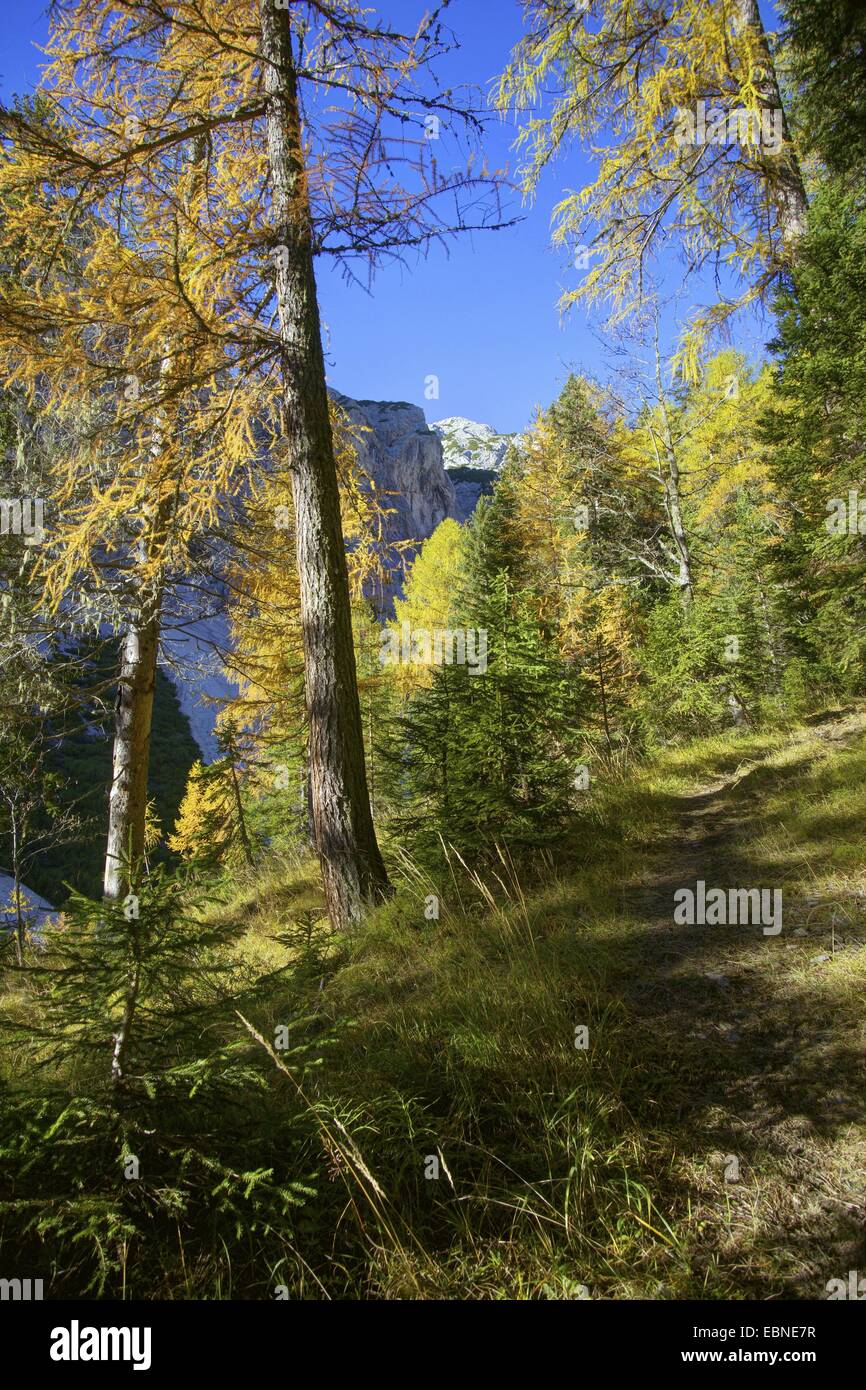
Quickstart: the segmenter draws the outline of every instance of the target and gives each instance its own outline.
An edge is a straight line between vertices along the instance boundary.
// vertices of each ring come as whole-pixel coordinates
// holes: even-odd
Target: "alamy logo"
[[[43,1279],[12,1279],[0,1278],[0,1301],[38,1301],[43,1299]]]
[[[433,629],[432,633],[424,628],[412,628],[408,621],[403,621],[399,635],[393,628],[384,628],[381,635],[380,663],[384,665],[397,663],[431,665],[454,664],[467,665],[471,675],[484,674],[487,669],[487,629]]]
[[[782,891],[778,889],[713,888],[707,889],[704,881],[699,879],[694,890],[689,888],[677,889],[674,893],[674,922],[678,925],[762,925],[765,936],[778,935],[782,929]]]
[[[850,489],[847,499],[835,498],[829,500],[826,505],[826,511],[833,514],[827,516],[825,526],[828,533],[834,536],[847,535],[866,535],[866,498],[861,499],[858,489]]]
[[[825,1286],[830,1301],[837,1300],[847,1300],[866,1301],[866,1278],[859,1277],[859,1272],[851,1269],[848,1273],[847,1283],[842,1278],[830,1279]]]
[[[80,1327],[78,1320],[72,1320],[69,1327],[55,1327],[51,1333],[50,1358],[55,1361],[132,1361],[134,1371],[150,1369],[151,1364],[151,1329],[135,1327]]]
[[[40,499],[26,498],[18,499],[0,498],[0,535],[12,534],[24,537],[24,543],[28,545],[40,544],[44,539],[44,501]]]
[[[693,146],[712,145],[722,147],[737,143],[743,146],[760,147],[772,154],[778,154],[784,141],[782,110],[736,108],[728,112],[716,107],[707,110],[707,102],[702,99],[697,102],[696,110],[677,108],[674,137],[677,146],[689,145]]]

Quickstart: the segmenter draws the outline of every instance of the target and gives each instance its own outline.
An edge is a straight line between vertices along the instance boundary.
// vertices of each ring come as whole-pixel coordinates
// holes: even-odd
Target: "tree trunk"
[[[608,753],[612,753],[612,742],[608,716],[601,643],[601,638],[596,634],[596,651],[601,703],[604,727],[606,738]]]
[[[17,815],[13,807],[11,819],[12,839],[12,860],[15,904],[16,914],[16,953],[19,966],[23,966],[26,937],[24,918],[21,901],[21,875],[19,845],[19,827]]]
[[[302,790],[302,809],[304,821],[304,832],[307,843],[312,852],[316,850],[316,835],[314,819],[312,781],[308,748],[305,757]]]
[[[666,503],[679,564],[679,573],[678,582],[683,603],[687,605],[691,604],[693,597],[693,582],[689,546],[682,513],[679,470],[665,411],[663,406],[664,429],[663,440],[668,470],[665,485]]]
[[[662,377],[661,360],[657,335],[654,353],[658,399],[662,428],[662,443],[665,457],[666,475],[663,480],[666,508],[676,552],[679,572],[678,583],[683,604],[689,606],[693,599],[693,581],[690,550],[682,512],[679,467],[669,419]]]
[[[315,834],[329,916],[335,930],[359,922],[365,904],[385,895],[390,889],[375,834],[369,800],[351,620],[350,599],[313,263],[311,229],[289,12],[276,9],[271,0],[260,0],[263,81],[267,99],[266,138],[272,181],[277,306],[283,355],[283,391],[288,459],[292,481],[305,662],[305,679]]]
[[[103,892],[107,899],[119,899],[129,891],[131,876],[144,857],[150,743],[165,575],[159,562],[155,571],[140,578],[122,648],[121,667],[115,706],[115,734]],[[145,530],[139,542],[142,564],[156,555],[159,559],[174,505],[174,489],[166,490],[155,483],[156,497],[145,507]],[[157,404],[151,446],[152,459],[160,458],[170,426],[163,406]],[[171,344],[165,343],[158,379],[162,388],[172,369]]]
[[[782,156],[766,155],[762,161],[762,168],[769,192],[777,213],[782,241],[787,252],[792,253],[796,243],[806,229],[808,202],[799,161],[790,142],[791,135],[781,96],[776,72],[759,9],[758,0],[734,0],[734,12],[739,28],[754,32],[763,70],[763,78],[756,84],[763,109],[781,112],[784,145]]]
[[[138,921],[134,917],[128,921],[129,929],[129,956],[123,1010],[117,1031],[114,1035],[111,1070],[112,1082],[116,1090],[123,1085],[126,1073],[126,1066],[133,1025],[135,1019],[141,980],[142,956],[142,943]]]
[[[104,877],[104,894],[107,899],[120,899],[128,890],[130,868],[142,858],[144,847],[150,741],[160,626],[159,605],[150,615],[130,621],[123,642],[121,667],[115,707],[115,733],[113,757],[113,775],[109,805],[109,824]]]
[[[255,862],[247,830],[242,798],[236,769],[234,749],[229,753],[229,763],[235,807],[237,817],[239,836],[242,848],[247,865],[252,868]]]

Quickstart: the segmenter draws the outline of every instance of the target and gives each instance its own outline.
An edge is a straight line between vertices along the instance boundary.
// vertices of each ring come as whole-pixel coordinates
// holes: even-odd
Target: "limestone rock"
[[[445,471],[440,437],[428,426],[421,407],[404,402],[357,401],[336,394],[337,400],[357,430],[356,441],[360,466],[375,482],[377,491],[388,493],[388,506],[394,509],[388,526],[394,539],[422,540],[427,538],[443,519],[458,517],[454,487]]]

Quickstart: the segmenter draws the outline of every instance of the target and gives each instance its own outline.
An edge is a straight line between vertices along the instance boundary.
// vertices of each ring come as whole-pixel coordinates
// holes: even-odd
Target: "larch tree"
[[[462,527],[454,520],[446,517],[423,543],[407,568],[403,596],[395,597],[395,616],[392,626],[396,642],[402,645],[406,623],[411,646],[411,633],[421,630],[430,635],[435,629],[447,630],[455,619],[454,606],[462,562]],[[431,668],[420,660],[383,663],[404,698],[420,687],[430,685]]]
[[[667,366],[661,352],[658,302],[653,297],[648,304],[651,322],[644,337],[630,342],[631,354],[626,374],[632,403],[639,408],[634,428],[629,434],[625,453],[631,458],[643,456],[647,475],[659,489],[664,520],[663,530],[656,536],[656,563],[659,574],[676,589],[685,607],[693,601],[695,585],[695,558],[686,520],[684,498],[685,482],[682,470],[676,406],[666,386]]]
[[[193,765],[174,829],[167,839],[168,847],[183,857],[209,863],[242,862],[251,868],[254,864],[253,846],[247,819],[245,801],[249,786],[258,771],[253,743],[228,714],[219,718],[216,734],[220,757],[205,765],[200,760]]]
[[[53,116],[49,129],[19,111],[5,111],[6,183],[20,206],[16,234],[31,220],[23,298],[8,313],[4,369],[33,392],[37,380],[98,396],[99,372],[146,382],[150,446],[137,437],[139,464],[91,498],[78,520],[79,560],[106,521],[141,512],[154,613],[168,545],[213,522],[237,465],[260,463],[269,443],[283,440],[291,475],[300,597],[314,823],[330,918],[337,928],[351,925],[389,887],[370,814],[351,627],[350,598],[314,271],[316,256],[333,257],[352,278],[391,257],[419,254],[456,231],[503,225],[496,178],[463,156],[462,137],[480,129],[469,98],[438,86],[431,67],[450,42],[436,10],[408,34],[391,31],[354,0],[76,0],[53,6],[48,68],[40,91]],[[73,227],[79,228],[89,298],[48,268]],[[135,854],[142,834],[144,799],[138,795],[124,831]],[[138,741],[133,778],[146,783],[146,742]],[[448,146],[463,162],[445,174],[434,155]],[[143,728],[147,723],[148,688],[134,682]],[[33,214],[50,201],[48,225],[33,226]],[[117,447],[131,453],[124,428]],[[158,462],[181,454],[174,469]]]
[[[34,417],[49,408],[62,431],[51,491],[52,527],[36,561],[46,605],[66,624],[79,627],[92,609],[122,633],[104,886],[107,898],[123,897],[144,848],[150,734],[163,598],[171,574],[184,568],[192,538],[214,525],[222,502],[254,455],[249,411],[232,416],[233,383],[223,380],[201,397],[196,385],[221,366],[222,351],[173,290],[170,267],[186,267],[188,251],[164,200],[147,205],[131,185],[124,190],[129,204],[137,201],[135,247],[117,231],[115,190],[110,188],[79,218],[80,191],[63,187],[63,170],[22,141],[8,148],[0,177],[21,190],[29,185],[42,205],[39,219],[24,196],[15,201],[3,228],[16,244],[17,282],[4,284],[0,309],[0,355],[5,378],[24,394]],[[65,264],[57,270],[58,248],[63,248]]]
[[[501,111],[515,111],[522,120],[517,145],[524,157],[522,176],[525,195],[532,196],[547,165],[577,141],[584,144],[598,164],[594,182],[564,195],[554,210],[554,241],[574,255],[581,281],[563,294],[562,304],[608,302],[615,320],[626,318],[641,304],[651,256],[672,240],[684,253],[687,275],[710,266],[722,288],[715,303],[695,313],[683,341],[679,364],[685,374],[696,378],[705,337],[741,307],[766,299],[793,258],[805,225],[807,202],[803,176],[782,100],[775,58],[755,0],[589,0],[573,4],[555,0],[524,0],[527,29],[501,78],[496,99]]]

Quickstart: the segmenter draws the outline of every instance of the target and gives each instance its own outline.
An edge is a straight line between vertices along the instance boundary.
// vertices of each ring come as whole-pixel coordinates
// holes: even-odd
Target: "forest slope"
[[[598,777],[569,836],[515,868],[507,856],[474,874],[454,854],[438,882],[392,847],[389,858],[398,893],[349,938],[329,932],[313,862],[273,859],[199,909],[164,909],[174,973],[150,976],[141,1003],[138,1061],[119,1113],[107,1094],[111,1031],[94,988],[94,969],[110,976],[112,938],[52,925],[26,971],[9,971],[0,998],[0,1024],[22,1039],[2,1051],[0,1240],[58,1296],[90,1292],[129,1297],[818,1298],[864,1263],[864,1020],[866,864],[866,709],[855,705],[779,731],[728,733]],[[781,890],[782,928],[677,924],[676,896],[702,881],[710,887]],[[49,1073],[44,1058],[57,1043],[42,1014],[64,984],[70,949],[88,955],[63,1037],[83,1044]],[[64,1133],[64,1163],[40,1134]]]
[[[572,838],[541,864],[540,887],[520,887],[505,864],[491,895],[457,865],[451,885],[442,885],[442,920],[424,922],[418,896],[435,889],[409,870],[398,896],[355,944],[336,946],[314,932],[309,968],[293,975],[306,1007],[337,1030],[320,1085],[352,1110],[363,1157],[387,1194],[394,1223],[391,1235],[356,1239],[340,1229],[338,1265],[356,1292],[416,1296],[814,1298],[863,1260],[864,1028],[866,849],[859,831],[866,808],[866,712],[853,708],[822,715],[785,733],[725,735],[680,749],[607,787]],[[678,926],[673,921],[674,893],[703,879],[708,887],[782,887],[782,932],[765,935],[760,926]],[[316,891],[302,874],[291,890],[258,882],[243,900],[245,957],[274,966],[274,928],[316,913]],[[335,1251],[304,1255],[332,1292]],[[439,1156],[439,1180],[424,1180],[425,1162]],[[574,1045],[579,1026],[589,1029],[586,1051]],[[316,1289],[299,1269],[306,1293]]]

